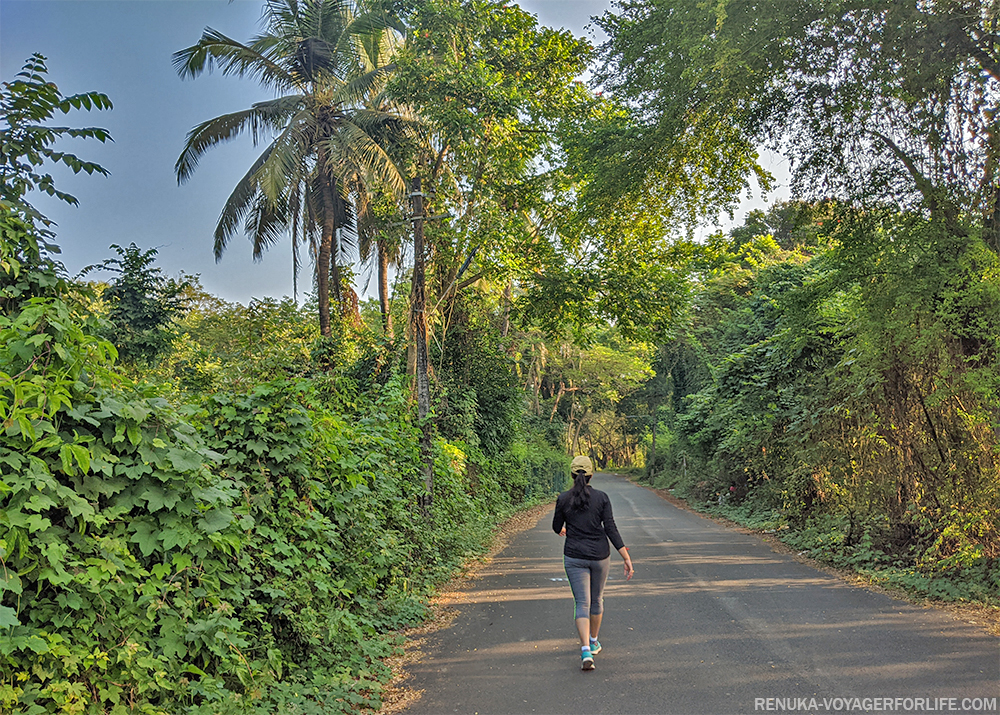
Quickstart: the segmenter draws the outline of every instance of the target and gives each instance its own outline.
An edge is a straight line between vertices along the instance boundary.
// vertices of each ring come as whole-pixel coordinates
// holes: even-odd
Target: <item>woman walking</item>
[[[624,560],[624,577],[629,581],[634,572],[630,557],[614,521],[610,500],[607,494],[588,485],[593,474],[593,465],[589,457],[579,456],[571,462],[571,471],[574,481],[573,488],[558,495],[553,520],[553,531],[567,538],[564,547],[564,563],[575,601],[575,621],[581,644],[582,670],[594,670],[594,656],[602,650],[598,637],[603,611],[603,592],[610,568],[610,540]]]

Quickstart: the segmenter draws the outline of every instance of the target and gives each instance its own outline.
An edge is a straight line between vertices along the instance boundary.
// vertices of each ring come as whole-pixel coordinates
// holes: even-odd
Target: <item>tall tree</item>
[[[408,223],[400,218],[405,214],[405,209],[398,199],[387,192],[375,193],[369,190],[358,194],[357,217],[358,252],[362,262],[375,262],[379,307],[384,335],[389,338],[394,337],[394,328],[390,305],[389,270],[392,265],[400,266],[403,247],[409,234]]]
[[[576,79],[585,69],[593,51],[588,43],[567,33],[538,25],[536,19],[516,6],[490,0],[449,0],[439,3],[417,4],[407,23],[413,28],[397,63],[398,70],[389,88],[420,113],[432,132],[432,151],[419,153],[414,169],[424,182],[428,216],[446,216],[450,220],[428,223],[433,289],[440,309],[446,313],[449,299],[484,276],[505,287],[512,272],[526,272],[548,238],[537,230],[552,194],[560,182],[556,126],[569,115],[586,109],[592,97]]]
[[[792,156],[801,193],[924,210],[954,233],[978,226],[994,249],[1000,250],[998,199],[1000,53],[996,3],[970,0],[899,1],[895,0],[769,0],[705,3],[695,0],[622,0],[598,22],[609,35],[600,82],[629,108],[630,130],[647,150],[628,156],[625,162],[635,184],[649,185],[666,170],[671,176],[702,175],[708,180],[738,185],[752,172],[764,175],[756,160],[756,147],[769,140]],[[717,160],[732,153],[743,160],[719,164]],[[715,150],[692,154],[683,150],[690,146]],[[687,157],[682,163],[670,163],[672,156]]]
[[[377,272],[377,287],[384,334],[391,337],[393,333],[392,318],[389,305],[388,273],[390,265],[399,263],[406,223],[400,220],[407,212],[399,194],[384,187],[366,184],[360,175],[353,183],[352,196],[355,204],[357,249],[362,261],[375,261]],[[371,86],[361,102],[374,118],[391,117],[397,120],[393,122],[373,122],[370,130],[377,143],[402,162],[421,146],[425,139],[421,119],[409,105],[399,101],[385,90],[391,73],[383,73],[381,81]],[[370,33],[362,45],[359,55],[367,71],[389,66],[394,61],[401,46],[401,36],[389,30]]]
[[[233,235],[242,228],[252,241],[255,260],[286,231],[290,231],[297,272],[299,243],[303,240],[313,246],[321,334],[330,335],[330,283],[332,274],[337,304],[342,304],[337,263],[339,257],[338,230],[352,225],[354,218],[348,194],[356,184],[378,184],[402,192],[405,185],[394,161],[373,136],[402,120],[400,116],[364,106],[363,100],[383,81],[390,67],[372,64],[365,43],[378,42],[399,24],[381,7],[353,0],[268,0],[265,9],[266,31],[244,44],[208,28],[198,43],[174,54],[174,63],[181,77],[195,77],[218,66],[226,74],[253,78],[281,95],[275,99],[256,103],[248,109],[211,119],[192,129],[175,167],[178,182],[188,181],[205,150],[248,132],[256,145],[273,137],[228,198],[215,232],[215,256],[219,261]]]
[[[413,3],[407,16],[407,44],[399,56],[389,92],[419,112],[428,128],[429,141],[414,152],[411,164],[411,212],[415,250],[411,310],[420,414],[428,414],[430,405],[427,345],[428,322],[438,322],[438,342],[445,341],[457,294],[485,277],[506,281],[512,265],[535,253],[539,236],[532,228],[528,209],[544,204],[542,196],[549,181],[544,159],[552,156],[554,123],[573,108],[585,102],[588,94],[573,80],[585,70],[591,47],[565,32],[539,27],[535,18],[517,7],[490,0],[446,0],[438,3]],[[425,442],[433,425],[425,421]]]

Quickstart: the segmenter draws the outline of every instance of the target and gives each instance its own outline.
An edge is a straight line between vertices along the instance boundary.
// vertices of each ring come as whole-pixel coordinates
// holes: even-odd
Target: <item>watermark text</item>
[[[804,697],[763,697],[754,699],[754,711],[785,712],[818,711],[822,710],[832,712],[998,712],[998,698],[971,697],[840,697],[826,698]]]

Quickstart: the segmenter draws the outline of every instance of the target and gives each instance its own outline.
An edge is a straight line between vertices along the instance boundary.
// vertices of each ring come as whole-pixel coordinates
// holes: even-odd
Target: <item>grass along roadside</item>
[[[757,515],[749,515],[738,509],[702,508],[676,495],[668,489],[657,488],[641,482],[636,474],[617,473],[639,486],[654,492],[678,508],[701,515],[729,528],[761,538],[777,553],[788,555],[795,560],[856,586],[868,589],[925,608],[934,608],[948,613],[957,619],[979,627],[994,636],[1000,637],[1000,595],[994,595],[994,602],[987,600],[944,600],[933,597],[919,588],[921,581],[913,578],[907,579],[901,569],[878,564],[867,564],[861,560],[851,568],[823,560],[819,545],[809,549],[804,542],[802,532],[793,531],[772,519],[766,520]]]

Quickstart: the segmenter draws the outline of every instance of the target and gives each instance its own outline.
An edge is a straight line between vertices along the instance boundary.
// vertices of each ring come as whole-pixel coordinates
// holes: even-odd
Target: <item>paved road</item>
[[[592,482],[611,496],[617,522],[634,560],[637,575],[625,583],[616,554],[605,598],[605,621],[599,637],[604,647],[594,672],[580,672],[570,590],[561,563],[562,540],[551,531],[551,511],[535,527],[518,536],[466,590],[454,624],[428,638],[421,661],[411,667],[409,686],[425,692],[407,713],[546,713],[551,714],[636,713],[882,712],[1000,712],[1000,641],[941,612],[912,606],[844,583],[772,550],[764,542],[684,511],[623,479],[599,473]],[[987,698],[978,710],[962,710],[966,699]]]

